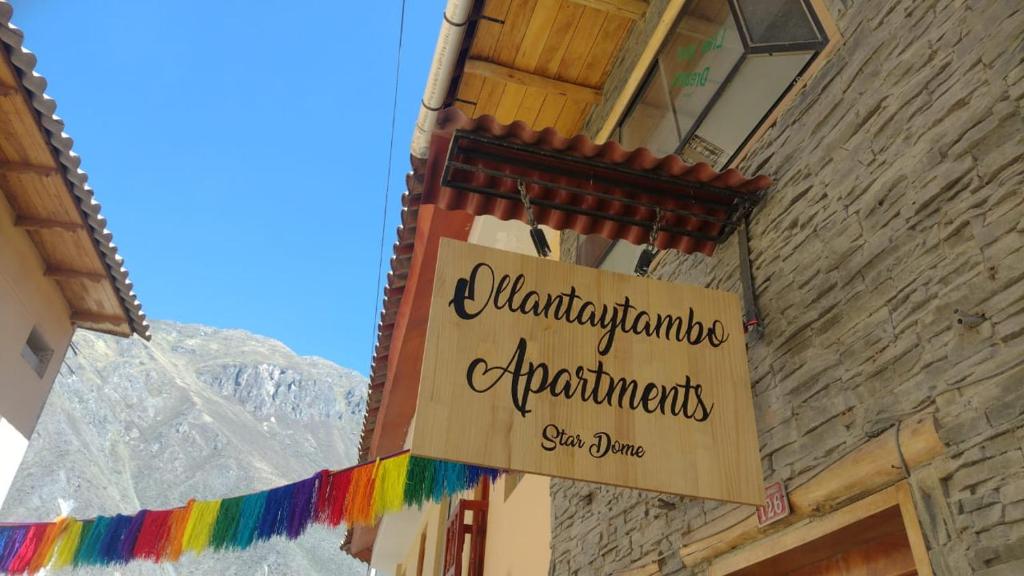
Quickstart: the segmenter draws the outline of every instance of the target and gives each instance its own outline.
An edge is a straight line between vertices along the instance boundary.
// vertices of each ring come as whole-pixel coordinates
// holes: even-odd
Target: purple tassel
[[[10,565],[24,541],[28,531],[28,526],[14,526],[5,529],[6,535],[4,539],[3,546],[0,550],[0,571],[7,572]]]
[[[319,473],[308,479],[295,483],[289,504],[286,536],[293,541],[305,532],[312,518],[315,505],[315,497],[320,476]]]
[[[120,563],[126,564],[134,559],[134,546],[148,510],[140,510],[131,520],[119,543],[116,551],[113,555],[116,560]]]

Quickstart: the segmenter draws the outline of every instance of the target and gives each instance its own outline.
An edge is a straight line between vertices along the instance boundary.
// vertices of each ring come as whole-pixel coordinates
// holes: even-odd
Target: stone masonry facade
[[[836,51],[739,167],[745,174],[766,173],[776,182],[750,222],[750,250],[765,334],[748,348],[765,481],[783,480],[790,490],[899,421],[921,412],[933,413],[945,451],[940,457],[912,471],[909,479],[935,574],[1024,575],[1024,112],[1024,4],[1015,0],[833,1],[827,5],[843,36]],[[705,574],[706,566],[684,567],[678,555],[685,534],[736,508],[732,505],[556,480],[552,482],[552,574],[574,576],[604,575],[656,561],[664,575]],[[721,245],[713,258],[667,254],[652,273],[659,278],[740,292],[736,238]],[[639,39],[620,58],[620,68],[644,48]],[[576,237],[565,235],[563,258],[572,260]],[[591,133],[607,111],[599,107],[589,125]],[[977,320],[958,325],[958,313]],[[666,3],[652,0],[652,12]],[[615,72],[610,85],[626,76]],[[640,22],[638,36],[651,26]]]

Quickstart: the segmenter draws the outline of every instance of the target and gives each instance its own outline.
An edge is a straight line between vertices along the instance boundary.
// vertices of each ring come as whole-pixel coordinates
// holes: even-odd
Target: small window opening
[[[41,378],[45,375],[50,362],[53,356],[53,350],[48,344],[38,329],[34,327],[31,331],[22,350],[22,357],[37,375]]]

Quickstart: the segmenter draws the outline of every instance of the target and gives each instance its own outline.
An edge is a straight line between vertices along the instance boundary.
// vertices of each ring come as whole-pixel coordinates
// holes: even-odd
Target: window
[[[462,499],[452,510],[447,529],[443,576],[483,576],[484,555],[486,536],[488,500],[478,500]]]
[[[33,328],[30,333],[23,347],[21,354],[23,358],[37,375],[41,378],[45,375],[49,364],[53,356],[53,351],[37,328]]]
[[[720,170],[728,165],[827,44],[828,40],[809,0],[694,0],[687,3],[675,29],[664,42],[645,81],[615,135],[626,149],[644,146],[658,155],[679,154],[689,163],[705,162]]]

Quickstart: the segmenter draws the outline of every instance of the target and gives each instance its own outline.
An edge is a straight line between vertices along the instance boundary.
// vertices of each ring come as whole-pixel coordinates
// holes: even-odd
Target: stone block
[[[1024,501],[1019,501],[1005,506],[1004,510],[1005,522],[1017,522],[1024,521]]]
[[[954,472],[949,481],[949,487],[952,492],[956,492],[968,489],[994,477],[1008,473],[1015,473],[1024,468],[1024,455],[1019,449],[999,455],[964,467]]]

